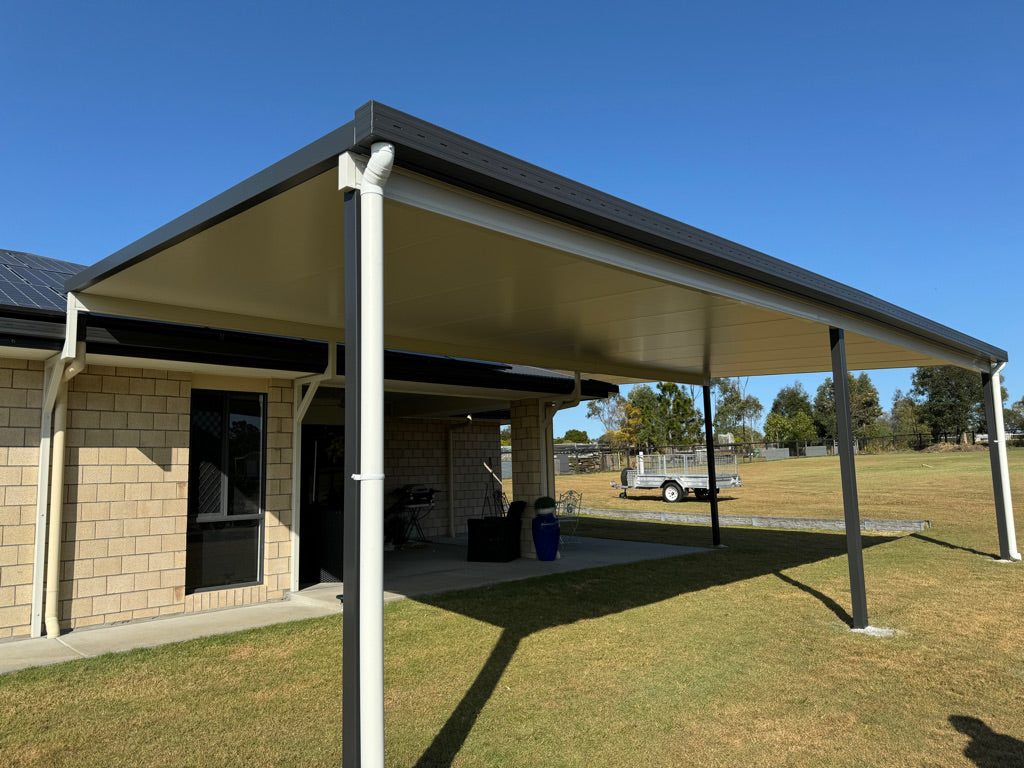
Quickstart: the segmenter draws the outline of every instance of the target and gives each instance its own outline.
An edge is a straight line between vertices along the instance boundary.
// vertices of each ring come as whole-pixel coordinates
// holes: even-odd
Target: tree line
[[[866,372],[848,375],[852,428],[856,438],[925,434],[940,435],[987,430],[980,374],[953,366],[918,367],[912,375],[909,391],[896,390],[889,411],[883,410],[877,389]],[[836,437],[835,386],[830,376],[816,389],[813,399],[798,381],[779,390],[763,422],[763,433],[757,430],[765,409],[757,397],[747,393],[747,379],[723,378],[711,380],[715,435],[731,434],[734,442],[756,442],[827,441]],[[586,415],[600,422],[605,432],[598,441],[649,450],[668,445],[687,445],[704,442],[704,416],[697,402],[701,388],[660,381],[653,386],[645,384],[634,386],[625,397],[618,394],[603,400],[589,401]],[[1003,411],[1008,431],[1024,431],[1024,397]],[[570,429],[560,442],[586,442],[586,432]],[[1002,388],[1002,402],[1007,400],[1006,388]]]

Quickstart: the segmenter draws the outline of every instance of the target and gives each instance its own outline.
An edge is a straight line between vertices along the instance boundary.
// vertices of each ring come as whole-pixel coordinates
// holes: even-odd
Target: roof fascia
[[[600,232],[688,263],[721,272],[743,282],[763,285],[850,314],[894,326],[902,331],[953,348],[970,357],[984,356],[997,363],[1008,360],[1007,352],[869,294],[768,255],[656,213],[521,160],[372,100],[356,111],[354,145],[367,152],[374,141],[388,141],[396,146],[396,165],[594,231]]]

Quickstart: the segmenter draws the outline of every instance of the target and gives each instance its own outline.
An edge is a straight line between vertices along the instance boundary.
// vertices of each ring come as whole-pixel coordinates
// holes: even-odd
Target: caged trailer
[[[710,498],[707,456],[703,451],[683,454],[638,454],[635,469],[622,469],[619,483],[610,483],[613,488],[621,489],[620,498],[627,498],[627,491],[631,489],[659,489],[665,502],[676,502],[682,500],[692,491],[698,500]],[[717,489],[741,487],[736,454],[731,452],[714,454]]]

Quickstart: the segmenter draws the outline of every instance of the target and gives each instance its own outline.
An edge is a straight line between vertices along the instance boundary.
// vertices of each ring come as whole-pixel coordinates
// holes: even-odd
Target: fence
[[[601,472],[619,472],[623,469],[635,467],[638,450],[594,443],[590,444],[555,444],[554,471],[559,475]],[[741,463],[802,457],[836,456],[836,444],[834,440],[810,440],[782,442],[764,441],[723,444],[716,446],[716,453],[733,455]],[[962,434],[948,433],[918,433],[856,438],[854,449],[856,453],[871,454],[921,450],[938,443],[961,443],[966,435],[967,444],[985,443],[988,436],[971,432]],[[644,454],[648,456],[658,455],[668,465],[682,465],[683,457],[706,456],[705,444],[681,446],[667,446]],[[508,446],[502,448],[502,477],[511,477],[511,458]],[[1011,440],[1015,437],[1024,437],[1008,435]]]

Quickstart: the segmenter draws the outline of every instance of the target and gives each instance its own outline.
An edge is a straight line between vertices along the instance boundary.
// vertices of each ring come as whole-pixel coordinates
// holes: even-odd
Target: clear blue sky
[[[683,2],[352,3],[346,2],[3,2],[0,6],[0,247],[91,264],[350,119],[355,108],[373,98],[618,196],[865,290],[1010,351],[1007,383],[1012,401],[1024,394],[1014,363],[1020,354],[1024,227],[1024,44],[1024,5],[1014,2]],[[909,371],[871,373],[887,408],[894,388],[909,388]],[[750,380],[767,411],[776,392],[794,377]],[[601,431],[580,412],[558,416],[556,434],[573,427]],[[801,377],[811,395],[824,376]]]

